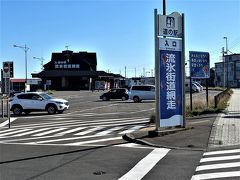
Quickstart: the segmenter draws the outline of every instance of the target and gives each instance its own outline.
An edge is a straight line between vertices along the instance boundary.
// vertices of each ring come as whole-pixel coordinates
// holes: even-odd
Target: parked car
[[[22,93],[18,93],[13,96],[10,100],[10,110],[16,115],[21,115],[23,111],[25,114],[29,114],[30,112],[37,111],[47,111],[49,115],[50,114],[55,114],[56,112],[61,113],[63,113],[65,109],[67,109],[69,108],[69,104],[67,100],[62,99],[58,99],[54,98],[46,93],[42,92],[24,92]]]
[[[100,96],[100,100],[101,98],[104,102],[105,101],[112,99],[120,99],[124,101],[124,100],[128,100],[129,99],[128,90],[125,88],[116,88],[112,89],[105,93]]]
[[[134,85],[130,88],[129,95],[129,99],[133,100],[135,102],[141,102],[143,100],[155,100],[155,86],[151,85]]]
[[[199,88],[196,84],[192,83],[192,92],[200,92],[200,86]],[[190,83],[185,83],[185,90],[186,92],[190,92]]]
[[[200,91],[203,91],[203,87],[200,83],[196,82],[192,82],[195,84],[200,88]]]

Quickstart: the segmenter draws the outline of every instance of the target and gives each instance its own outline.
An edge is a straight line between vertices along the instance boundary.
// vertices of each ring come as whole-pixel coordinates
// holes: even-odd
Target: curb
[[[131,134],[126,134],[122,136],[123,139],[131,143],[142,144],[140,145],[145,145],[158,148],[165,148],[179,150],[197,151],[206,151],[206,149],[204,148],[190,148],[192,147],[187,148],[172,146],[160,145],[148,142],[148,141],[136,138]]]

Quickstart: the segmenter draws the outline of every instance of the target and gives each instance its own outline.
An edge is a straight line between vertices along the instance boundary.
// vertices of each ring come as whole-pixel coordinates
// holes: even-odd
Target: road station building
[[[103,89],[107,89],[120,86],[119,85],[120,80],[124,78],[117,74],[109,73],[102,71],[97,71],[97,57],[96,53],[84,52],[74,52],[69,50],[65,50],[60,53],[52,53],[51,61],[44,65],[44,69],[39,73],[32,73],[32,77],[37,78],[42,78],[42,85],[44,89],[61,90],[90,90]]]

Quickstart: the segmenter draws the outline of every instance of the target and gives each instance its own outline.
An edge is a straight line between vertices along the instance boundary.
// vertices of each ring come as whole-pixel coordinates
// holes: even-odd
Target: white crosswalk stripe
[[[60,131],[67,129],[65,128],[59,128],[49,131],[44,132],[32,135],[35,136],[42,136],[54,133]]]
[[[41,145],[53,145],[72,146],[89,145],[87,144],[96,145],[102,145],[106,144],[110,142],[122,140],[122,135],[133,132],[146,126],[145,123],[148,122],[148,118],[139,117],[129,118],[106,118],[86,119],[73,118],[69,119],[68,117],[61,117],[62,119],[55,117],[54,120],[57,118],[59,121],[46,121],[40,122],[38,121],[26,124],[27,123],[22,123],[16,124],[11,126],[11,129],[7,129],[7,127],[2,127],[0,130],[0,143],[11,144]],[[85,113],[84,116],[96,116],[96,114],[89,113]]]
[[[217,179],[235,178],[240,179],[240,149],[232,149],[228,150],[214,151],[207,152],[203,154],[203,158],[200,160],[200,164],[196,169],[195,174],[196,175],[192,176],[192,180],[214,179],[219,178]]]

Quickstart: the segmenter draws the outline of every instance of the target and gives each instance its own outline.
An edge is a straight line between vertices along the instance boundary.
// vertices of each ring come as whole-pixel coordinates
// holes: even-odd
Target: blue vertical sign
[[[164,50],[160,50],[160,78],[159,76],[160,83],[159,81],[160,89],[160,125],[161,127],[172,126],[182,125],[183,123],[183,109],[182,88],[183,90],[182,83],[183,85],[182,77],[181,62],[182,64],[181,58],[182,56],[181,51]]]
[[[208,78],[210,77],[209,62],[210,61],[209,54],[208,52],[201,52],[193,51],[189,51],[190,67],[190,77],[193,78]]]

